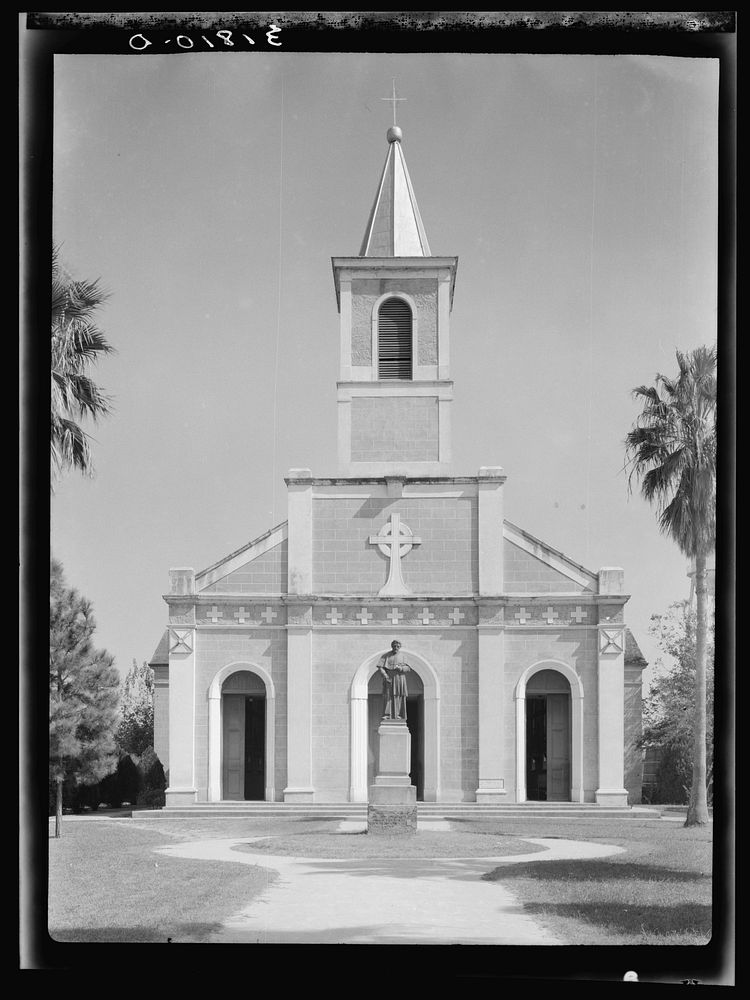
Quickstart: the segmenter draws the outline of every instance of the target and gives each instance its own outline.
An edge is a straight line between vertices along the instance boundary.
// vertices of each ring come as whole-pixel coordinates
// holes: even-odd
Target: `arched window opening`
[[[388,298],[381,304],[378,314],[378,379],[404,379],[408,380],[412,378],[412,314],[409,305],[401,298]]]

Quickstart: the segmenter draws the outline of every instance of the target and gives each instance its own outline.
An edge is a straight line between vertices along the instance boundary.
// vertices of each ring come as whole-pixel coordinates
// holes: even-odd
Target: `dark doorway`
[[[222,761],[222,799],[235,801],[250,800],[265,800],[265,719],[266,701],[262,683],[257,676],[244,670],[231,676],[224,684],[222,700],[223,732]]]
[[[245,744],[244,777],[244,800],[264,800],[265,772],[265,699],[258,697],[245,697]]]
[[[527,696],[526,703],[526,752],[527,772],[526,776],[527,798],[532,801],[545,801],[547,796],[546,713],[546,696],[542,695]]]
[[[407,724],[411,737],[411,767],[410,776],[412,785],[416,787],[416,796],[418,801],[424,801],[424,766],[423,697],[419,695],[407,697]]]
[[[527,688],[526,705],[526,794],[529,801],[569,801],[571,794],[571,746],[570,695],[558,690],[567,681],[550,671],[545,671],[534,678],[535,686],[559,688],[548,693],[532,693]]]

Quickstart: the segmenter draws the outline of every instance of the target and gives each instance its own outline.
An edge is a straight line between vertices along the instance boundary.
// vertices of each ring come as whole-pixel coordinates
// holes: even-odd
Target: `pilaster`
[[[285,802],[314,802],[314,792],[312,777],[312,606],[308,604],[288,605],[287,644],[287,785],[283,793]]]
[[[341,278],[340,288],[340,380],[348,380],[352,378],[352,355],[351,340],[352,318],[352,303],[351,278]]]
[[[168,633],[169,657],[169,785],[166,791],[166,806],[178,806],[195,803],[196,799],[194,757],[196,628],[194,624],[188,623],[170,624]],[[170,569],[170,597],[191,597],[194,593],[194,571],[190,568]]]
[[[285,480],[288,488],[288,594],[311,594],[313,585],[312,576],[312,481],[310,469],[291,469]]]
[[[438,280],[437,326],[438,338],[438,379],[450,379],[450,363],[449,338],[451,302],[453,275],[443,273]]]
[[[196,643],[196,626],[190,622],[170,624],[168,633],[169,661],[169,785],[166,791],[166,806],[178,806],[195,803],[197,797],[194,760]],[[170,597],[193,597],[195,590],[195,575],[192,568],[176,568],[170,570]]]
[[[503,592],[503,500],[504,484],[507,478],[500,466],[495,467],[481,467],[478,474],[478,583],[480,596],[500,596]]]
[[[480,607],[480,621],[477,630],[478,668],[478,765],[479,783],[476,792],[476,803],[491,803],[503,800],[506,795],[503,747],[504,738],[503,725],[504,712],[503,697],[504,675],[504,626],[499,624],[482,624],[482,620],[487,616],[487,609]]]
[[[596,794],[596,803],[610,805],[628,805],[628,794],[624,786],[624,664],[625,636],[623,623],[599,622],[597,638],[598,658],[598,786]],[[624,590],[624,573],[620,567],[604,567],[598,572],[599,594],[613,597],[622,595]]]

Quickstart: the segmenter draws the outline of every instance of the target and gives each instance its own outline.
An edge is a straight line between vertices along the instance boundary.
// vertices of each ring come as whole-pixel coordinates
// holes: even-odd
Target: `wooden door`
[[[240,694],[225,694],[222,699],[223,721],[223,769],[222,798],[226,800],[244,800],[245,738],[245,697]]]
[[[570,789],[570,698],[565,694],[550,694],[546,695],[547,723],[547,801],[570,801]]]

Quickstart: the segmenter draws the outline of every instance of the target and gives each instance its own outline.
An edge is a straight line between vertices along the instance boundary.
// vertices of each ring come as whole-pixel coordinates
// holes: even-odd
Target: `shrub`
[[[111,807],[118,807],[123,799],[118,773],[117,769],[105,777],[99,784],[101,801],[105,804]]]
[[[75,787],[72,794],[74,812],[79,813],[85,808],[90,808],[93,812],[97,810],[101,799],[99,782],[90,784],[80,784]]]
[[[140,782],[137,801],[138,805],[153,808],[165,806],[165,797],[166,779],[163,767],[153,748],[149,746],[141,756],[138,767]]]
[[[139,771],[131,756],[126,754],[121,757],[118,763],[117,772],[119,784],[120,802],[127,802],[134,805],[137,800],[139,789]]]

